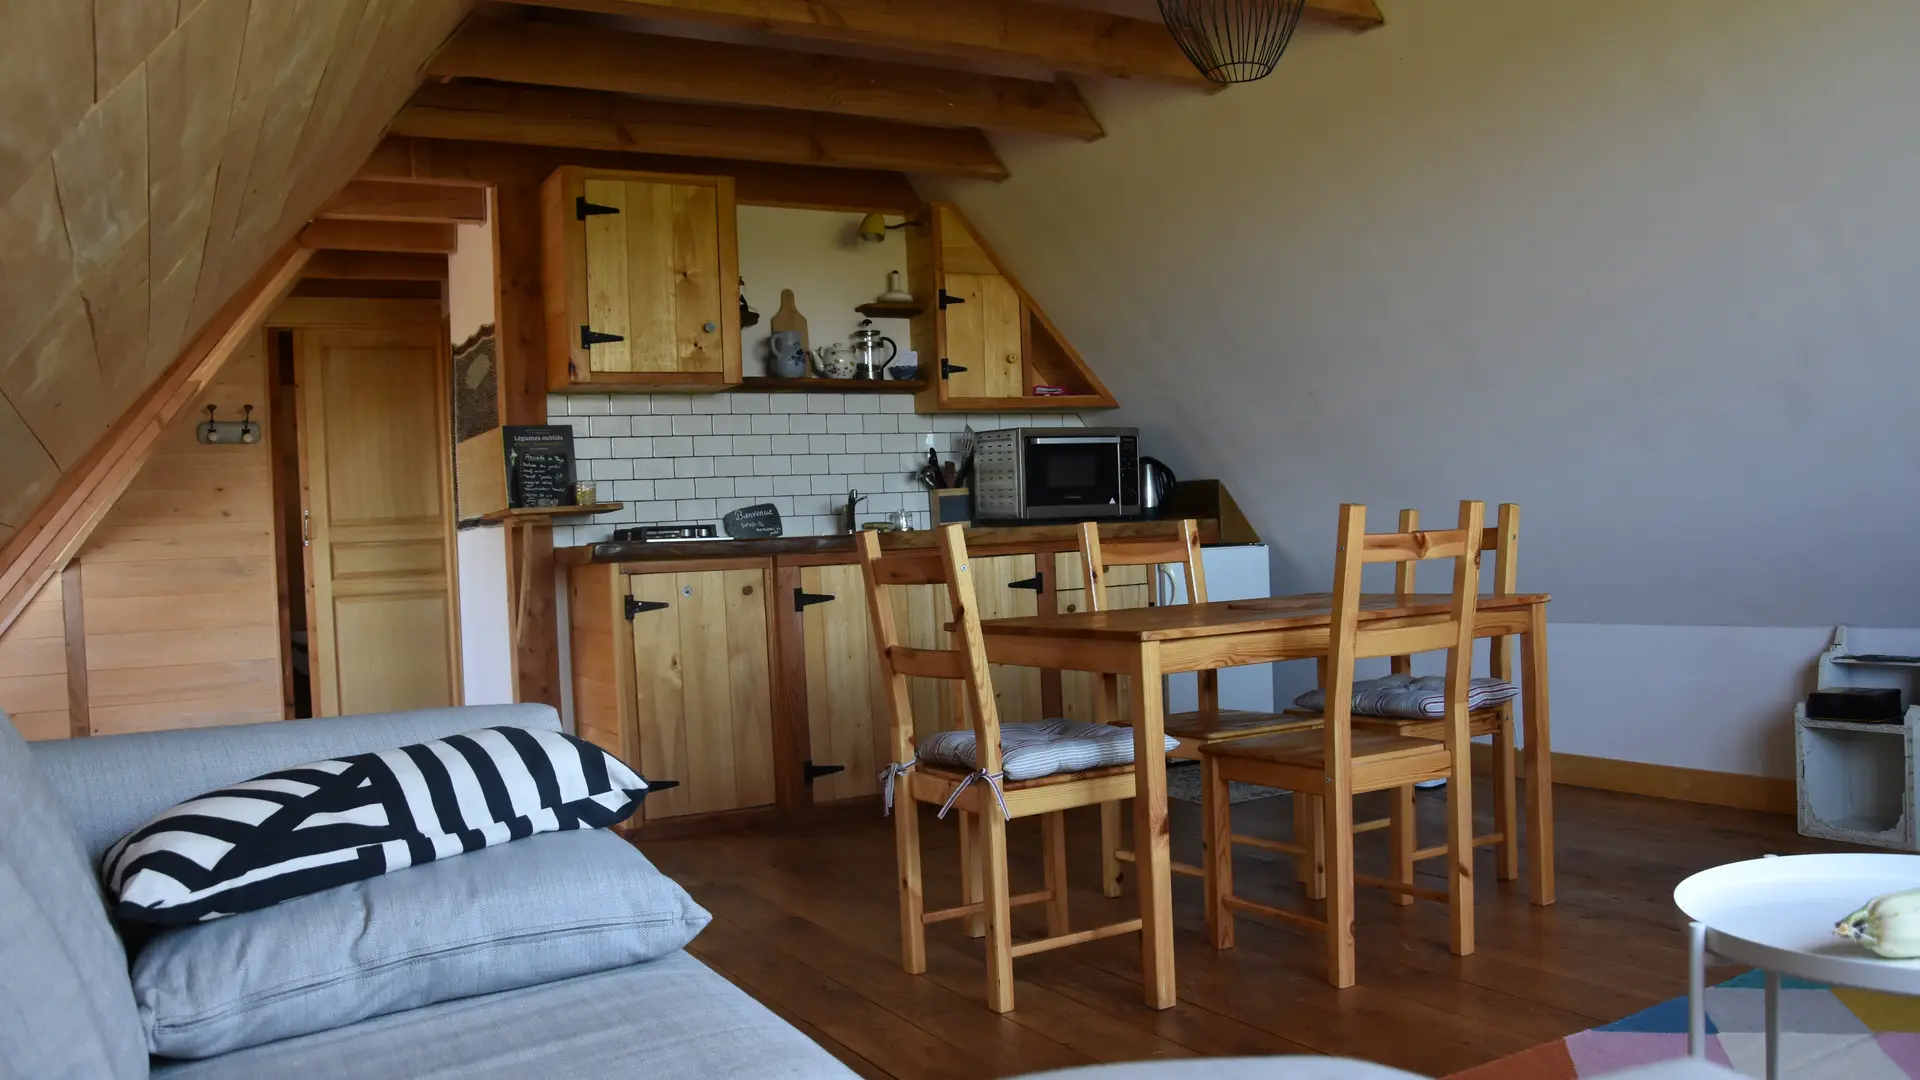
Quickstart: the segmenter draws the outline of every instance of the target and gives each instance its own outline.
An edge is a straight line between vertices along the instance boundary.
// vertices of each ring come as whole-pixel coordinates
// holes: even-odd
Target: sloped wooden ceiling
[[[354,172],[415,88],[423,64],[466,14],[472,0],[0,0],[0,355],[0,544],[4,542],[176,354]]]

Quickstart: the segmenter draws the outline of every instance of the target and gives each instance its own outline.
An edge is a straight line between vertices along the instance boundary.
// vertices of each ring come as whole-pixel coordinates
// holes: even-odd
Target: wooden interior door
[[[722,278],[721,195],[715,185],[608,179],[585,180],[586,202],[604,210],[585,216],[588,324],[594,332],[622,339],[598,342],[588,350],[591,371],[614,373],[721,373],[725,366],[724,306],[735,293]]]
[[[445,336],[437,322],[377,328],[338,326],[302,328],[295,335],[304,507],[308,525],[307,565],[311,668],[316,716],[338,716],[451,705],[460,701],[450,472],[448,387]]]
[[[947,292],[959,301],[946,307],[946,360],[967,370],[954,372],[945,383],[947,400],[1017,398],[1025,396],[1022,338],[1022,312],[1020,298],[1007,278],[998,274],[947,273]]]
[[[640,772],[649,778],[678,781],[680,786],[648,796],[643,809],[646,820],[763,806],[775,802],[767,571],[753,568],[628,576],[631,597],[645,608],[634,614],[632,639]]]

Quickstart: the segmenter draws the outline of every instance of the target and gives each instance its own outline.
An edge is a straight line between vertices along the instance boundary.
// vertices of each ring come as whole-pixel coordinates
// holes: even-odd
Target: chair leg
[[[1474,899],[1473,869],[1474,851],[1472,844],[1473,826],[1472,779],[1467,743],[1463,738],[1452,754],[1452,771],[1447,788],[1449,909],[1451,929],[1451,950],[1454,955],[1471,955],[1475,950]]]
[[[1122,894],[1121,878],[1122,874],[1121,863],[1115,854],[1122,847],[1122,823],[1124,800],[1114,800],[1099,804],[1101,835],[1101,879],[1103,896],[1118,897]]]
[[[987,976],[987,1004],[996,1013],[1010,1012],[1014,1006],[1010,902],[1007,849],[1007,822],[993,808],[977,817],[981,877],[984,885]]]
[[[903,969],[910,974],[923,974],[926,968],[925,928],[922,918],[924,907],[918,815],[918,804],[910,796],[899,801],[894,810],[896,849],[899,878]]]
[[[1413,856],[1417,846],[1417,827],[1414,798],[1415,789],[1408,784],[1390,790],[1389,840],[1393,879],[1404,885],[1413,885],[1415,865]],[[1408,894],[1397,893],[1392,895],[1392,902],[1399,907],[1413,904],[1414,897]]]
[[[964,811],[958,811],[959,849],[961,868],[963,903],[973,904],[982,901],[982,888],[980,866],[980,853],[974,815]],[[984,913],[965,917],[963,921],[970,939],[984,937],[986,924]]]
[[[1516,774],[1517,756],[1511,710],[1504,711],[1501,725],[1493,737],[1494,828],[1503,838],[1496,848],[1496,870],[1498,880],[1517,880],[1519,876],[1519,844],[1520,814],[1518,808]]]
[[[1065,811],[1054,811],[1040,816],[1043,839],[1045,885],[1050,894],[1046,908],[1047,927],[1049,936],[1066,934],[1070,928]]]
[[[1356,980],[1353,928],[1354,906],[1352,796],[1343,792],[1343,784],[1332,785],[1333,797],[1315,799],[1321,806],[1319,816],[1322,827],[1322,848],[1326,856],[1325,907],[1327,936],[1328,982],[1336,988],[1351,987]]]
[[[1202,795],[1206,920],[1209,939],[1215,949],[1234,948],[1234,914],[1226,905],[1226,898],[1232,895],[1232,853],[1229,786],[1214,758],[1209,755],[1202,755]]]
[[[1300,841],[1306,849],[1306,854],[1297,861],[1303,869],[1306,894],[1308,899],[1321,900],[1327,898],[1327,848],[1324,842],[1324,800],[1316,795],[1297,796],[1305,803],[1304,827]]]
[[[1313,843],[1311,836],[1318,831],[1310,819],[1309,804],[1312,797],[1297,791],[1291,794],[1292,812],[1292,842],[1311,850]],[[1312,889],[1312,863],[1309,858],[1295,858],[1295,881],[1306,887],[1310,896]]]

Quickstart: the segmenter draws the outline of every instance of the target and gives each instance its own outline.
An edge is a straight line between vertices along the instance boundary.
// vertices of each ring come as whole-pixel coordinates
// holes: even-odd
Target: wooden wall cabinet
[[[916,400],[920,412],[981,410],[1113,408],[1117,403],[1109,391],[1029,295],[1008,272],[955,206],[936,202],[928,207],[922,222],[907,228],[910,283],[914,297],[924,307],[911,321],[910,337],[924,367],[934,376]],[[1067,394],[1040,398],[1030,392],[1037,385],[1062,386]]]
[[[601,170],[569,166],[556,170],[542,186],[542,271],[550,390],[636,391],[721,390],[741,383],[741,364],[734,178]]]

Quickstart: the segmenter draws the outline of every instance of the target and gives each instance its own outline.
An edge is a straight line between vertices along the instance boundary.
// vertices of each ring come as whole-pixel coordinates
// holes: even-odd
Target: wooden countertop
[[[636,542],[610,541],[557,553],[563,562],[614,563],[772,558],[809,563],[847,563],[855,561],[853,536],[838,534],[823,536],[801,536],[754,540],[712,540],[677,542]],[[970,552],[984,555],[1078,550],[1077,524],[968,528],[965,535]],[[1123,522],[1103,527],[1103,536],[1124,536],[1132,532],[1158,534],[1165,524],[1158,522]],[[934,533],[928,530],[915,530],[892,543],[933,547]],[[1202,542],[1212,547],[1218,534],[1211,521],[1201,522]]]

